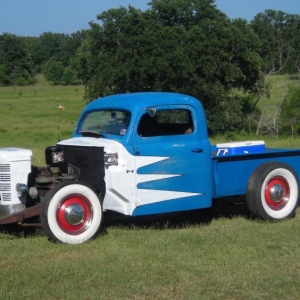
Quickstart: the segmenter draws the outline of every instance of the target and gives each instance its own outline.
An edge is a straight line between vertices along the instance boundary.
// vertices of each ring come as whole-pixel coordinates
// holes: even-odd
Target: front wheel
[[[93,190],[84,183],[74,182],[65,182],[57,185],[48,192],[45,198],[42,202],[41,209],[41,221],[44,231],[51,240],[57,242],[63,242],[69,244],[77,244],[82,243],[94,237],[98,232],[100,228],[102,219],[102,207],[99,199]]]
[[[261,165],[255,170],[249,180],[246,197],[249,210],[258,217],[265,220],[282,220],[294,216],[296,210],[298,205],[298,192],[299,192],[297,175],[291,167],[281,162],[269,162]]]

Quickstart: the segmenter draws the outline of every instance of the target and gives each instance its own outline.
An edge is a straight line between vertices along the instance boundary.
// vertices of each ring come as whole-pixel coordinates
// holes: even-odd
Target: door
[[[186,105],[177,105],[169,106],[157,106],[140,112],[135,130],[137,134],[134,134],[133,143],[135,164],[136,172],[135,172],[137,188],[136,197],[137,208],[134,210],[133,215],[141,215],[179,211],[210,207],[211,205],[211,155],[210,145],[208,139],[203,137],[203,133],[199,127],[196,112],[192,106]]]

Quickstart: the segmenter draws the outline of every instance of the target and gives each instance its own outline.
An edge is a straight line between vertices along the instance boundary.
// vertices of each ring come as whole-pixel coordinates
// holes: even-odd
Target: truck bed
[[[282,149],[266,148],[263,152],[253,153],[235,154],[217,155],[216,146],[212,146],[212,150],[213,156],[212,155],[213,175],[213,198],[219,198],[229,196],[242,195],[246,194],[248,181],[251,175],[258,166],[266,162],[276,161],[285,163],[291,166],[297,174],[300,174],[300,149]]]

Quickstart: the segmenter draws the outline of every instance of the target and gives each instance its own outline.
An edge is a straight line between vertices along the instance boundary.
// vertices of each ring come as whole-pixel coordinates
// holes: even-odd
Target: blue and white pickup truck
[[[208,136],[205,114],[200,101],[187,95],[168,93],[131,93],[106,97],[93,101],[81,113],[72,138],[58,142],[56,146],[45,148],[46,166],[42,167],[31,166],[31,150],[12,148],[0,149],[0,224],[4,224],[17,222],[21,225],[27,225],[33,217],[38,216],[45,232],[51,240],[72,244],[81,243],[94,237],[100,229],[106,211],[112,211],[127,216],[139,216],[192,210],[212,207],[213,199],[245,195],[249,209],[257,217],[266,220],[280,220],[293,217],[298,206],[298,198],[300,166],[300,149],[290,150],[265,148],[264,141],[251,141],[211,145]]]

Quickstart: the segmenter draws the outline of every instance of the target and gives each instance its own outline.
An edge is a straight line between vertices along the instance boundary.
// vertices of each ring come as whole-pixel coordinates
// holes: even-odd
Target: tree
[[[263,63],[263,69],[266,74],[271,75],[282,72],[287,72],[292,73],[296,71],[299,63],[300,29],[300,16],[295,14],[288,14],[282,11],[266,10],[265,12],[257,14],[251,22],[251,26],[258,35],[260,40],[260,53]]]
[[[65,68],[64,69],[63,74],[61,79],[61,83],[65,85],[70,85],[77,84],[77,78],[76,73],[71,67],[67,67]]]
[[[300,16],[288,14],[281,11],[267,10],[264,12],[256,15],[250,25],[257,34],[258,34],[260,42],[260,48],[259,52],[261,56],[263,69],[265,73],[265,79],[263,85],[265,89],[269,89],[267,84],[269,76],[276,74],[293,73],[299,71],[300,21]],[[276,131],[274,132],[277,137],[279,128],[278,118],[281,107],[285,100],[287,89],[286,89],[284,94],[279,97],[276,96],[276,104],[273,111],[270,111],[269,102],[269,97],[262,105],[263,109],[257,125],[256,133],[258,134],[263,130],[268,133]],[[256,105],[261,98],[259,97],[256,102]]]
[[[6,33],[0,36],[0,85],[24,85],[33,84],[35,81],[33,74],[33,67],[31,58],[29,52],[23,39],[11,34]]]
[[[89,101],[98,97],[116,93],[143,91],[166,91],[186,93],[201,99],[206,109],[210,130],[214,133],[233,129],[243,117],[245,102],[248,98],[232,95],[233,90],[253,93],[257,92],[256,82],[260,77],[260,59],[258,53],[258,39],[254,32],[247,24],[245,20],[230,20],[223,13],[216,9],[213,0],[154,0],[148,4],[152,7],[144,12],[130,6],[127,8],[111,9],[97,16],[102,25],[91,23],[91,29],[88,33],[87,40],[86,58],[88,67],[88,79],[85,98]]]
[[[52,59],[61,63],[63,67],[67,67],[70,63],[70,59],[76,55],[77,50],[80,46],[83,39],[85,35],[85,31],[78,31],[70,35],[56,33],[46,32],[42,34],[38,37],[32,37],[26,38],[26,42],[30,51],[32,55],[33,63],[36,71],[40,72],[42,68],[44,63]]]
[[[81,84],[86,84],[89,78],[89,63],[87,57],[89,56],[88,53],[88,48],[87,43],[88,45],[87,38],[83,36],[80,47],[77,50],[75,56],[71,57],[70,60],[70,67],[75,71],[77,79]]]
[[[294,137],[295,133],[295,131],[300,129],[300,126],[298,125],[300,121],[300,88],[290,87],[290,89],[285,102],[283,104],[280,116],[280,119],[282,123],[283,131],[288,127],[290,130],[291,137]]]
[[[0,86],[4,85],[8,85],[9,83],[9,79],[7,75],[5,70],[5,66],[4,65],[0,65]]]
[[[45,63],[43,69],[43,73],[48,81],[54,85],[58,85],[60,84],[64,73],[64,69],[61,63],[55,60],[55,59],[51,59]]]

